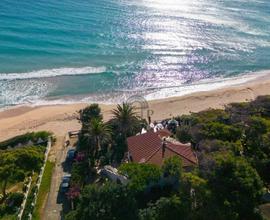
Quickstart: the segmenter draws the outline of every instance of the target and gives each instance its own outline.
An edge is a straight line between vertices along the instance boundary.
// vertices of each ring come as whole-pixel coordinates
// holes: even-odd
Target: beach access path
[[[44,214],[42,215],[42,219],[45,220],[59,220],[64,219],[63,216],[64,207],[68,206],[67,200],[66,200],[64,195],[60,193],[59,193],[61,181],[62,181],[62,177],[69,171],[67,169],[66,171],[65,163],[67,151],[71,148],[69,147],[65,147],[64,143],[65,141],[65,136],[59,136],[58,135],[56,144],[54,146],[51,156],[50,160],[54,160],[55,162],[55,166],[53,172],[51,184],[49,193],[45,202],[44,209]]]

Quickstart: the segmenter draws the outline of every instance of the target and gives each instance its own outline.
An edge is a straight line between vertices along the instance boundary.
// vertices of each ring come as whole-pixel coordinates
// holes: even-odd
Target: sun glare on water
[[[147,26],[142,34],[145,43],[143,49],[151,51],[155,59],[150,62],[146,62],[144,65],[144,69],[149,70],[147,73],[138,75],[138,77],[144,77],[148,80],[152,79],[168,86],[175,86],[183,83],[182,74],[178,74],[181,66],[185,66],[188,70],[189,66],[188,63],[194,58],[189,56],[193,50],[207,46],[202,39],[204,37],[200,28],[196,24],[194,14],[197,14],[197,17],[201,16],[200,12],[204,5],[204,1],[184,0],[165,0],[167,1],[159,0],[145,0],[140,3],[149,10],[145,12],[148,15],[143,23],[144,27],[146,24]],[[169,79],[167,82],[163,79]]]

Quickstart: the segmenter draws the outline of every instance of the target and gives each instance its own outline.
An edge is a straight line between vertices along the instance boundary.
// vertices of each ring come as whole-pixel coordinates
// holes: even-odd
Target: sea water
[[[245,81],[247,73],[270,69],[270,0],[110,0],[0,0],[0,106],[14,105],[28,103],[40,104],[44,103],[81,102],[118,102],[123,101],[131,95],[140,95],[149,99],[167,97],[186,94],[196,91],[207,90]]]

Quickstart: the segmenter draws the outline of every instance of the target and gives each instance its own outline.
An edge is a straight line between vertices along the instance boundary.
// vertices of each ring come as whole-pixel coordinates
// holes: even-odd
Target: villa
[[[181,143],[170,137],[172,135],[170,131],[166,129],[162,129],[155,132],[154,131],[150,131],[146,133],[130,137],[127,139],[128,147],[127,159],[131,162],[144,163],[155,164],[161,167],[165,159],[173,156],[177,156],[181,158],[184,168],[187,169],[191,168],[199,163],[196,156],[192,149],[190,144],[185,144]]]

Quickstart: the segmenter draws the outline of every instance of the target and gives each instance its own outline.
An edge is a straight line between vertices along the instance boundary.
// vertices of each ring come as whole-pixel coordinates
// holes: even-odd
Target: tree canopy
[[[136,192],[143,191],[148,185],[152,183],[156,183],[160,178],[161,176],[161,172],[160,168],[155,165],[144,164],[130,163],[123,163],[119,168],[120,173],[121,173],[127,176],[130,182],[129,181],[129,186]]]
[[[262,203],[261,199],[265,189],[270,186],[270,96],[265,96],[248,103],[234,103],[227,106],[223,109],[211,109],[188,115],[183,115],[175,118],[180,126],[176,130],[174,137],[184,142],[191,142],[192,147],[198,159],[198,166],[191,169],[183,169],[181,161],[177,156],[165,160],[162,167],[149,164],[123,163],[118,167],[119,173],[128,177],[127,185],[117,185],[112,183],[100,182],[84,186],[84,190],[74,211],[70,212],[67,218],[68,220],[87,219],[115,219],[160,220],[168,219],[173,220],[183,219],[188,220],[257,220],[262,219],[258,207]],[[111,165],[119,165],[126,150],[126,138],[130,135],[134,135],[142,128],[142,120],[136,115],[135,108],[125,103],[115,108],[113,118],[109,123],[112,129],[112,158],[117,158],[117,162]],[[83,173],[79,166],[75,167],[75,177]],[[91,133],[91,137],[102,137],[97,134]],[[114,160],[105,160],[108,164]],[[97,140],[93,146],[97,146]]]
[[[255,219],[254,214],[254,209],[260,202],[263,191],[263,183],[255,169],[253,169],[250,165],[245,159],[229,155],[225,157],[220,155],[216,160],[216,165],[209,179],[209,185],[213,193],[214,197],[215,203],[219,205],[221,214],[220,219]]]
[[[85,220],[93,219],[104,220],[127,220],[125,219],[133,220],[137,220],[137,211],[136,202],[130,191],[124,186],[119,185],[110,183],[108,183],[103,186],[99,187],[95,185],[90,185],[85,188],[80,198],[80,202],[75,211],[73,211],[67,215],[65,219],[70,220],[78,220],[76,219]]]
[[[0,179],[2,186],[2,192],[4,197],[6,197],[6,188],[8,183],[11,183],[23,181],[25,177],[25,175],[29,174],[33,171],[39,171],[42,165],[44,156],[44,149],[45,148],[36,146],[34,147],[25,147],[8,150],[0,151]]]

